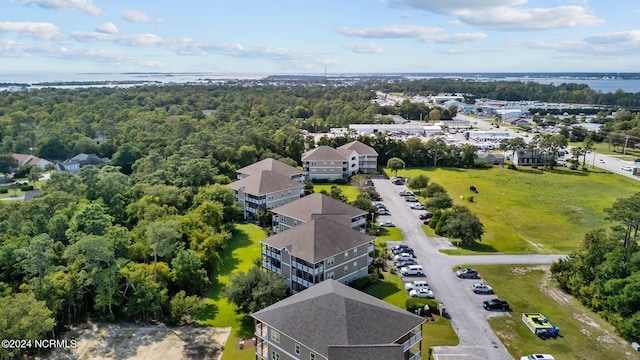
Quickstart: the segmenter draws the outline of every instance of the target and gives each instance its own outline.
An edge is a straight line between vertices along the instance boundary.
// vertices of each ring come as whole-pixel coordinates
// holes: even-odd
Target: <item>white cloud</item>
[[[608,33],[594,35],[586,38],[585,40],[587,43],[594,44],[613,46],[636,46],[640,45],[640,30],[627,30],[629,31],[624,31]]]
[[[511,8],[505,7],[495,8],[488,11],[473,12],[469,11],[460,11],[457,15],[462,22],[480,27],[486,29],[512,31],[526,31],[576,27],[597,25],[604,22],[597,17],[589,13],[586,8],[579,6],[562,6],[553,8]]]
[[[60,11],[76,11],[85,13],[96,16],[103,15],[103,12],[97,7],[92,4],[92,0],[13,0],[22,4],[33,4],[42,8],[55,10]]]
[[[161,45],[166,42],[166,40],[156,35],[152,34],[134,34],[132,35],[123,35],[116,37],[115,42],[124,45],[133,47],[142,46],[150,46]]]
[[[62,46],[44,43],[27,43],[10,40],[2,40],[0,43],[0,57],[4,57],[27,58],[36,55],[51,57],[60,57],[70,52],[69,50]]]
[[[101,33],[110,34],[117,34],[119,31],[117,27],[117,26],[110,22],[108,22],[104,24],[97,27],[96,26],[96,31]]]
[[[122,14],[122,18],[130,22],[137,23],[162,22],[162,20],[153,18],[146,13],[135,9],[125,9]]]
[[[42,40],[53,40],[61,38],[62,36],[58,30],[58,27],[50,23],[38,22],[0,22],[0,32],[7,32],[30,36]]]
[[[528,0],[438,0],[390,0],[391,5],[401,7],[407,7],[419,9],[435,13],[444,14],[454,14],[460,11],[477,11],[486,10],[498,7],[517,5],[525,4]]]
[[[440,1],[428,0],[391,0],[392,5],[419,9],[435,13],[455,16],[463,23],[486,29],[506,31],[529,31],[586,26],[591,26],[604,22],[596,16],[590,13],[587,7],[575,5],[544,8],[534,8],[523,6],[528,0],[444,0]],[[586,4],[585,0],[567,0],[568,3],[577,4]]]
[[[368,28],[355,28],[343,27],[338,29],[338,32],[346,36],[363,38],[368,39],[394,39],[403,38],[416,39],[428,43],[451,43],[470,42],[486,38],[486,34],[482,33],[467,33],[443,34],[441,28],[412,25],[389,25],[391,26]]]
[[[367,43],[351,44],[344,44],[343,47],[352,51],[355,53],[378,54],[383,53],[383,49],[373,42],[365,42]]]

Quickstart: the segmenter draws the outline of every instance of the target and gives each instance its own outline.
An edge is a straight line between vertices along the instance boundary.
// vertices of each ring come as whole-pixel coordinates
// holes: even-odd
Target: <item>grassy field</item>
[[[314,184],[314,192],[318,193],[324,190],[329,194],[332,186],[337,186],[347,198],[349,202],[356,200],[357,196],[360,192],[356,186],[345,184],[346,185],[326,184]]]
[[[244,360],[255,359],[255,347],[250,347],[240,350],[236,345],[241,338],[253,338],[254,330],[252,318],[240,316],[235,312],[235,307],[220,294],[229,283],[229,275],[239,272],[247,272],[253,265],[253,261],[260,257],[260,247],[258,242],[266,237],[264,230],[252,224],[237,224],[231,241],[221,256],[223,263],[216,280],[204,296],[207,306],[205,310],[197,316],[198,323],[205,326],[218,327],[232,327],[231,334],[225,346],[222,360]]]
[[[640,149],[631,147],[627,147],[624,152],[625,153],[623,156],[621,147],[617,147],[615,152],[613,151],[613,147],[606,143],[595,143],[594,146],[597,153],[614,156],[622,160],[630,161],[636,158],[640,158]],[[587,164],[592,164],[593,154],[587,154]],[[582,142],[572,142],[568,144],[576,147],[582,147]],[[580,161],[582,161],[582,157],[580,157]]]
[[[551,353],[558,359],[639,359],[637,354],[631,354],[631,346],[614,336],[615,331],[611,325],[559,289],[547,270],[541,267],[503,265],[476,265],[475,267],[500,298],[509,302],[512,310],[507,317],[490,317],[489,322],[495,332],[512,356],[516,358],[531,353]],[[547,317],[552,324],[560,328],[560,337],[544,340],[534,335],[526,326],[521,319],[523,312],[532,313],[541,313]]]
[[[399,171],[399,176],[408,177],[424,174],[429,177],[430,181],[444,186],[456,204],[467,206],[479,217],[485,228],[485,234],[481,242],[471,251],[462,249],[453,251],[457,253],[493,252],[511,253],[568,253],[578,248],[586,232],[593,229],[607,227],[613,224],[604,219],[605,215],[603,209],[609,207],[617,198],[629,196],[637,192],[638,182],[632,179],[598,170],[585,172],[561,168],[551,171],[545,171],[522,167],[518,170],[496,167],[488,170],[443,168],[411,169]],[[473,195],[468,189],[470,185],[476,186],[480,193]],[[474,196],[474,202],[467,201],[470,195]],[[465,196],[465,200],[461,200],[459,196]],[[392,171],[385,170],[389,176]]]

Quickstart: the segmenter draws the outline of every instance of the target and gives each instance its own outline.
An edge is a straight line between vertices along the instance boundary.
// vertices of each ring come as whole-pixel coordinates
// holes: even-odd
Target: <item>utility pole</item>
[[[628,135],[626,135],[625,138],[625,143],[623,149],[623,157],[624,157],[626,153],[626,149],[628,142],[630,136]]]

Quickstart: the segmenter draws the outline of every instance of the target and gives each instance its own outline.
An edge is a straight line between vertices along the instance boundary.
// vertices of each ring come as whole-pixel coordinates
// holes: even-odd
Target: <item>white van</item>
[[[402,267],[400,270],[401,275],[403,276],[420,275],[424,275],[424,273],[421,265],[410,265],[406,267]]]
[[[527,356],[523,356],[519,359],[524,360],[553,360],[555,359],[552,355],[548,354],[532,354]]]
[[[426,281],[422,280],[416,280],[418,281],[413,281],[406,283],[405,282],[405,286],[406,290],[412,290],[429,289],[428,283]]]

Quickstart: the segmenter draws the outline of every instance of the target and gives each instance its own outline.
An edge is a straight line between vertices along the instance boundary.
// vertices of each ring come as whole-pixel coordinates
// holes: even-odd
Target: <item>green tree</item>
[[[166,257],[173,253],[176,248],[178,240],[182,237],[182,232],[181,223],[176,220],[167,220],[163,221],[156,221],[146,226],[146,233],[150,248],[151,248],[154,262],[153,271],[153,278],[154,282],[157,282],[157,266],[159,257]]]
[[[172,268],[171,272],[175,283],[179,289],[183,290],[188,294],[202,294],[206,287],[210,282],[202,263],[198,257],[196,252],[187,248],[186,250],[180,250],[171,262]]]
[[[262,207],[256,211],[256,216],[255,214],[256,220],[257,220],[259,225],[264,228],[267,228],[271,226],[272,222],[273,213],[269,209]]]
[[[369,180],[367,176],[363,174],[357,174],[350,177],[350,183],[358,188],[358,190],[362,192],[367,185],[366,185]]]
[[[48,334],[52,334],[56,322],[51,311],[47,307],[44,301],[38,301],[32,292],[24,292],[22,293],[15,293],[8,296],[0,296],[0,333],[0,339],[12,339],[39,340],[45,338]],[[21,349],[10,349],[3,346],[0,350],[0,358],[20,358]]]
[[[424,189],[426,189],[429,183],[429,179],[426,175],[420,174],[413,178],[407,183],[407,187],[413,190],[414,190],[418,191],[421,195]]]
[[[467,208],[463,206],[456,205],[449,210],[446,220],[441,229],[442,234],[450,238],[459,238],[462,246],[470,246],[476,241],[480,241],[484,232],[484,227],[477,216],[474,214]]]
[[[11,173],[16,169],[17,169],[19,164],[18,161],[9,154],[4,154],[0,155],[0,173],[4,174],[4,178],[5,182],[7,178],[7,175]]]
[[[33,184],[35,190],[36,187],[36,184],[39,179],[40,175],[40,169],[38,166],[34,166],[30,168],[29,173],[27,177],[29,182]]]
[[[112,217],[105,212],[105,208],[99,203],[92,203],[75,212],[69,223],[69,227],[66,233],[67,237],[72,241],[78,237],[78,233],[91,234],[100,236],[105,235],[109,227],[112,223]]]
[[[207,306],[204,300],[197,296],[186,296],[185,291],[180,291],[170,300],[170,315],[167,322],[171,325],[185,325],[192,322],[192,315],[202,310]]]
[[[137,145],[133,143],[123,143],[118,149],[111,159],[111,165],[115,166],[119,166],[121,170],[124,174],[129,175],[132,173],[132,168],[134,163],[143,156],[143,153]]]
[[[253,266],[247,273],[241,272],[230,277],[230,285],[225,289],[224,294],[231,303],[235,304],[239,311],[243,313],[248,314],[255,312],[273,304],[283,299],[286,294],[286,286],[282,277],[271,272],[262,271],[259,266]]]
[[[586,167],[586,155],[591,151],[595,150],[594,142],[591,138],[587,137],[583,140],[582,147],[584,149],[583,156],[583,169],[587,168]]]
[[[640,228],[640,193],[637,193],[627,198],[619,198],[613,203],[611,207],[604,210],[607,215],[606,218],[612,220],[620,222],[624,227],[624,247],[627,248],[633,243],[637,243],[638,237],[638,232]]]
[[[161,265],[159,264],[153,266],[154,270],[150,270],[146,264],[142,264],[130,262],[119,271],[124,280],[124,286],[122,293],[124,300],[122,307],[122,311],[125,318],[131,319],[146,320],[161,310],[168,303],[168,292],[165,285],[155,280],[153,272]],[[163,263],[163,269],[167,265]]]
[[[453,206],[453,201],[447,193],[436,193],[423,204],[428,209],[432,211],[447,209]]]
[[[26,247],[16,250],[19,260],[19,265],[26,274],[37,278],[37,289],[41,292],[43,288],[43,280],[47,271],[51,271],[50,267],[54,261],[55,255],[53,245],[53,240],[46,234],[40,234],[30,239]]]
[[[390,158],[387,162],[387,167],[392,170],[394,171],[394,175],[397,176],[398,169],[399,170],[404,168],[406,164],[402,159],[395,157],[392,158]]]

